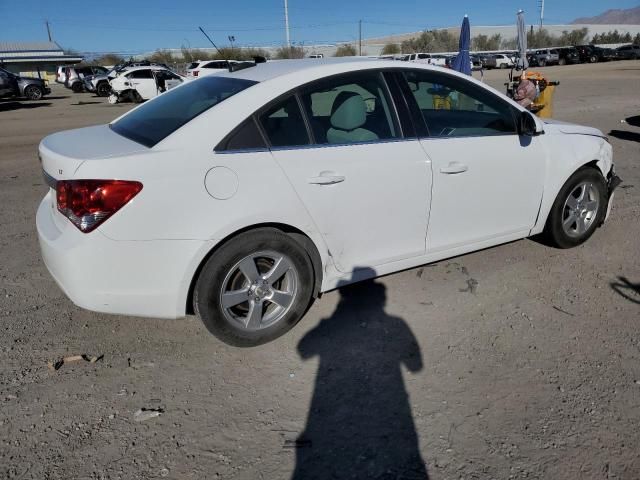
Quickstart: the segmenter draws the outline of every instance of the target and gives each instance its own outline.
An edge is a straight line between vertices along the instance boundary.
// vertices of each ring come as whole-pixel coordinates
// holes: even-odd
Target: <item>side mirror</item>
[[[537,127],[536,122],[532,114],[523,110],[518,117],[518,134],[525,136],[535,136],[537,133]]]

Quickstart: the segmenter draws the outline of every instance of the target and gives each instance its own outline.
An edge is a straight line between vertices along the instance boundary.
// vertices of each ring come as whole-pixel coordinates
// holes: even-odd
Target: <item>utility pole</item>
[[[47,30],[49,42],[53,41],[52,40],[51,32],[50,27],[49,21],[47,19],[45,22]]]
[[[359,20],[359,56],[362,56],[362,20]]]
[[[286,42],[287,46],[289,49],[291,48],[290,39],[289,23],[288,10],[288,0],[284,0],[285,23],[286,37]]]
[[[540,14],[540,23],[539,28],[541,31],[543,27],[544,15],[544,8],[545,0],[538,0],[539,4]]]

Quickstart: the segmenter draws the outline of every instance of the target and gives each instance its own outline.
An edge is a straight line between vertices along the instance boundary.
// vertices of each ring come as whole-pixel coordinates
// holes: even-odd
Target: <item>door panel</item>
[[[417,122],[422,122],[422,131],[426,131],[420,141],[432,162],[433,178],[432,204],[427,237],[427,251],[431,253],[493,239],[498,242],[500,238],[518,233],[525,236],[535,223],[542,198],[546,154],[538,138],[518,136],[514,113],[514,107],[491,91],[462,78],[439,72],[410,70],[404,72],[406,83],[405,92]]]
[[[432,206],[428,230],[427,248],[430,253],[523,231],[523,236],[533,227],[539,210],[544,180],[544,152],[539,143],[539,139],[535,138],[527,145],[522,144],[518,135],[504,135],[506,136],[426,139],[420,140],[432,161],[434,175]]]
[[[424,254],[426,229],[431,192],[431,170],[429,162],[417,140],[283,150],[274,150],[273,155],[282,167],[324,238],[338,269],[348,273],[357,267],[369,267]]]

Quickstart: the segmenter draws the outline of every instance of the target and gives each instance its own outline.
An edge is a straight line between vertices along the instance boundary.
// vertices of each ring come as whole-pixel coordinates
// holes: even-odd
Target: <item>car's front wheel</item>
[[[96,90],[97,95],[101,97],[105,97],[109,95],[111,91],[111,88],[108,82],[102,82],[97,85]]]
[[[42,89],[36,85],[30,85],[25,88],[24,93],[25,97],[29,99],[30,100],[39,100],[43,97],[44,93]]]
[[[78,82],[77,82],[73,84],[71,88],[74,93],[80,93],[83,91],[83,87],[82,83]]]
[[[314,287],[313,267],[309,255],[302,245],[283,232],[275,229],[261,229],[243,233],[224,244],[211,256],[202,269],[195,285],[193,297],[194,310],[209,331],[224,342],[234,346],[249,347],[266,343],[282,335],[289,330],[302,318],[310,304]]]
[[[599,171],[590,167],[586,167],[579,170],[570,177],[560,191],[553,205],[546,224],[544,234],[551,243],[560,248],[570,248],[582,244],[591,236],[605,218],[608,201],[608,197],[605,179]]]

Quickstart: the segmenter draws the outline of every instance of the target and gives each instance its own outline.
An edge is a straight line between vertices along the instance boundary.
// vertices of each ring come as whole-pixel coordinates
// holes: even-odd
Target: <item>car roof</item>
[[[125,67],[125,69],[121,71],[121,73],[125,73],[123,72],[129,73],[133,71],[148,69],[161,70],[168,70],[168,68],[160,65],[142,65],[144,66]]]
[[[315,70],[325,68],[332,71],[334,66],[339,65],[343,66],[345,71],[355,69],[366,64],[367,67],[374,68],[378,67],[383,68],[389,68],[390,64],[398,67],[402,66],[386,60],[382,60],[365,57],[348,57],[336,58],[332,58],[281,60],[275,60],[257,64],[255,67],[251,67],[231,72],[224,72],[218,75],[249,80],[258,82],[262,82],[289,74],[309,70]]]

